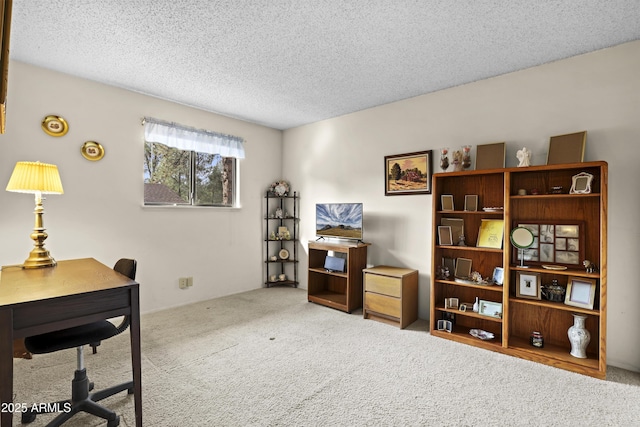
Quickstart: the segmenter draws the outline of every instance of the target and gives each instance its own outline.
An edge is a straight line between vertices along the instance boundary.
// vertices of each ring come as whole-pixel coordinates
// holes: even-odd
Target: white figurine
[[[531,152],[525,147],[521,148],[523,149],[517,151],[517,158],[519,161],[518,167],[527,167],[531,166],[530,162],[531,158]]]

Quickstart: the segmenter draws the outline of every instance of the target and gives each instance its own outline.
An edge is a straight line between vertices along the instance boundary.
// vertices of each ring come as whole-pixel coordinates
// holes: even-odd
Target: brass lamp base
[[[30,253],[28,257],[23,264],[23,268],[28,269],[39,268],[52,267],[57,264],[54,258],[50,255],[49,251],[43,248],[34,248]]]

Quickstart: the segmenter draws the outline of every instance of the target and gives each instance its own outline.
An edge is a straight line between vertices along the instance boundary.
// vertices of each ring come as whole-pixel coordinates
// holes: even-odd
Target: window
[[[237,206],[237,158],[244,158],[243,140],[236,137],[186,127],[172,123],[161,122],[154,119],[145,118],[144,187],[144,204],[150,205]]]

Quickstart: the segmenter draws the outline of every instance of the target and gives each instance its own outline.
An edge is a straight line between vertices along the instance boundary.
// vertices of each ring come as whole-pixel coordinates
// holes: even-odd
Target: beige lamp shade
[[[58,194],[63,194],[63,190],[57,166],[38,162],[17,162],[5,191],[27,193]]]

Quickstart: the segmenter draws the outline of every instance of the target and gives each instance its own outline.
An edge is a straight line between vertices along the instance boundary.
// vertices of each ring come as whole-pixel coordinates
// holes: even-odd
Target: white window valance
[[[143,121],[146,141],[159,143],[182,150],[213,154],[218,154],[224,157],[245,158],[244,144],[244,140],[239,137],[214,132],[185,126],[178,124],[145,117]]]

